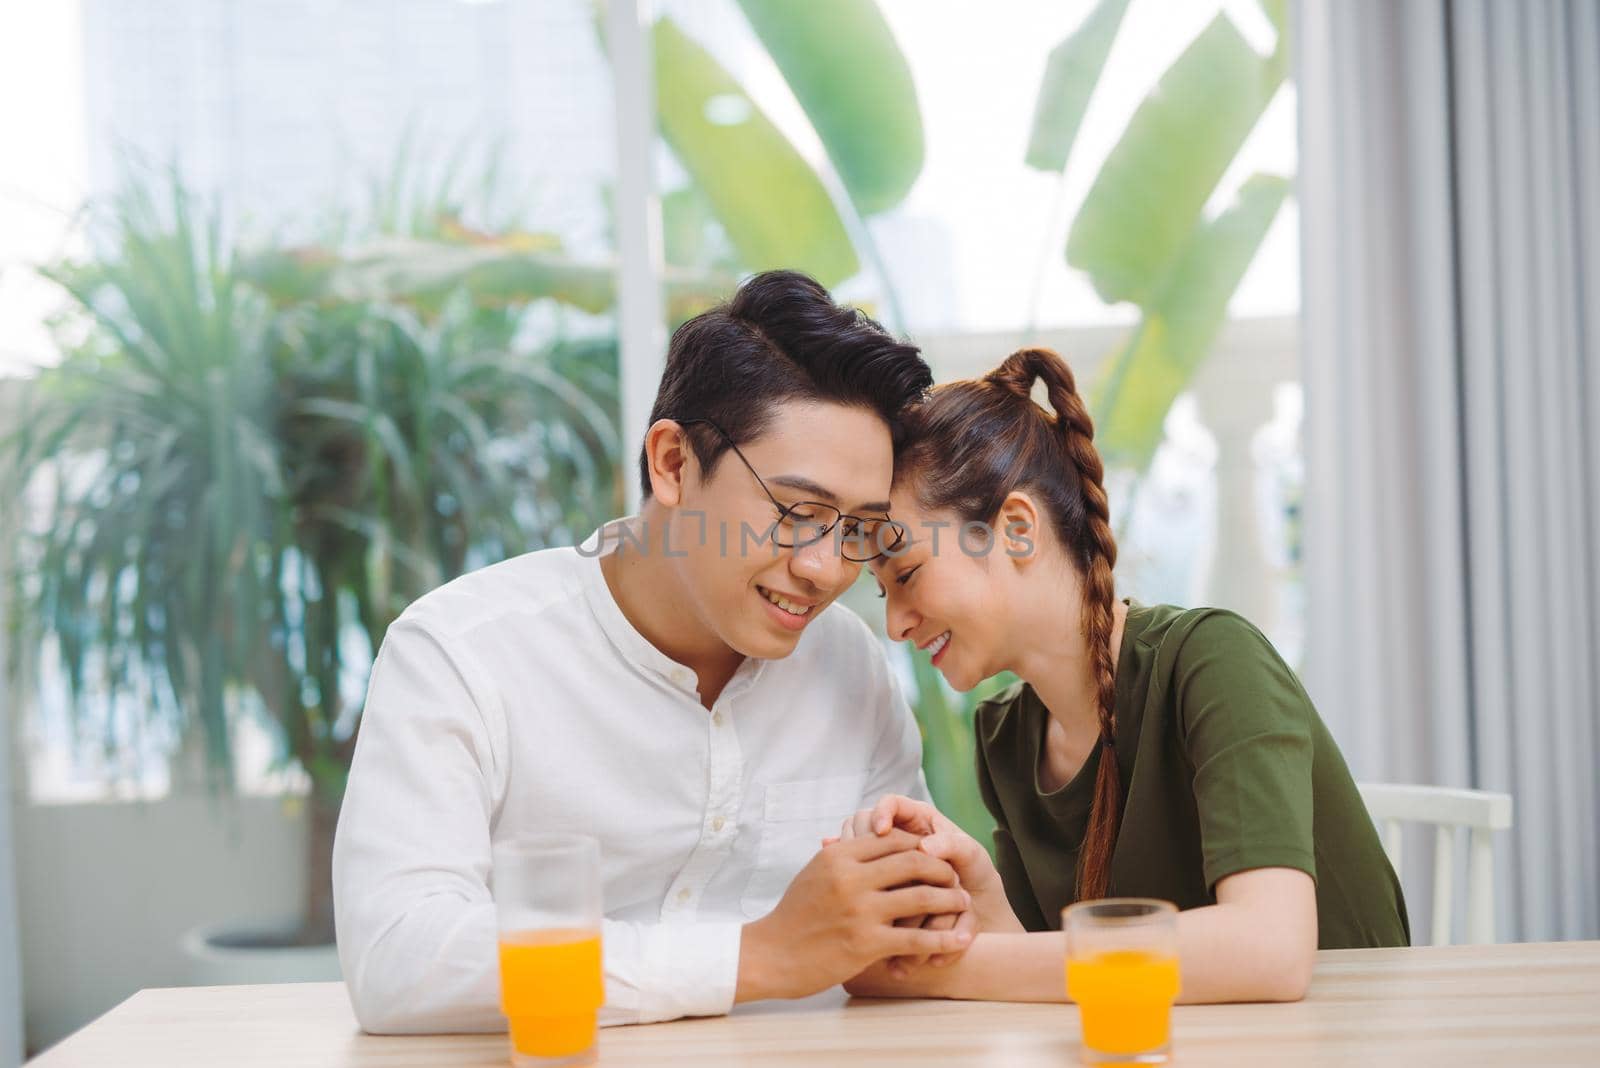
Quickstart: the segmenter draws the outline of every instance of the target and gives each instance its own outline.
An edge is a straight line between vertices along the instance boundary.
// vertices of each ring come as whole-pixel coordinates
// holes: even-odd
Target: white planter
[[[331,944],[310,946],[273,945],[295,926],[293,922],[235,921],[195,927],[184,933],[180,940],[189,984],[200,986],[327,981],[339,981],[342,977],[335,946]]]

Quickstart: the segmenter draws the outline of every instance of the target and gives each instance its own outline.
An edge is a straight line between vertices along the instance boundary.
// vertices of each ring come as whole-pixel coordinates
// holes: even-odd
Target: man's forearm
[[[464,903],[441,894],[408,907],[396,904],[393,911],[365,910],[347,903],[341,911],[340,939],[341,961],[353,1009],[364,1030],[385,1034],[498,1031],[506,1026],[500,1011],[495,919],[492,903]],[[367,932],[383,930],[382,936],[372,940]]]

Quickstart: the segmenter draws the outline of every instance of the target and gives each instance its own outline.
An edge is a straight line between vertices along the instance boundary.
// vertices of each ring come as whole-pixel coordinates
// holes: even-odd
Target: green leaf
[[[1279,44],[1275,51],[1282,51],[1282,42],[1286,39],[1288,25],[1287,0],[1260,0],[1260,6],[1278,33]]]
[[[240,264],[241,276],[248,279],[277,303],[282,304],[321,299],[327,295],[331,276],[338,263],[337,255],[323,248],[309,247],[289,249],[272,248],[244,258]]]
[[[400,237],[389,237],[369,242],[340,255],[320,250],[271,251],[252,258],[243,268],[245,274],[283,303],[312,298],[351,303],[373,300],[439,299],[464,286],[484,303],[523,302],[547,297],[594,314],[606,310],[614,299],[614,272],[608,265],[582,264],[556,253],[529,251],[502,244],[475,245]]]
[[[920,172],[924,161],[923,128],[913,79],[907,62],[874,0],[740,0],[740,6],[809,118],[854,204],[863,216],[880,213],[901,203]]]
[[[690,275],[699,272],[720,274],[730,287],[742,272],[737,255],[709,200],[699,185],[691,184],[661,195],[661,210],[664,261]]]
[[[1047,60],[1036,103],[1031,135],[1025,159],[1028,166],[1044,171],[1061,172],[1065,168],[1090,99],[1103,71],[1106,60],[1127,7],[1128,0],[1101,0],[1072,33],[1052,50]]]
[[[1133,116],[1117,145],[1112,150],[1085,199],[1069,235],[1066,253],[1068,263],[1087,272],[1098,294],[1107,302],[1129,301],[1143,306],[1156,297],[1214,190],[1282,81],[1282,71],[1252,50],[1225,14],[1219,14],[1177,59]]]
[[[1235,204],[1214,220],[1198,225],[1183,248],[1161,294],[1152,302],[1129,344],[1109,363],[1090,398],[1097,422],[1096,445],[1109,462],[1126,462],[1141,467],[1149,461],[1160,442],[1167,413],[1176,397],[1185,390],[1210,350],[1225,319],[1227,306],[1291,188],[1288,178],[1257,173],[1242,186]]]
[[[1185,348],[1184,359],[1197,364],[1223,323],[1228,303],[1292,187],[1289,178],[1270,174],[1255,174],[1242,185],[1233,204],[1218,217],[1200,227],[1183,251],[1156,308],[1168,317],[1177,341]]]
[[[701,262],[706,254],[707,232],[714,221],[710,206],[699,187],[691,185],[662,195],[660,201],[663,247],[663,256],[666,262],[677,264],[693,264]]]
[[[608,263],[583,263],[555,253],[528,250],[523,240],[486,240],[468,245],[447,241],[389,237],[362,244],[342,254],[322,249],[267,250],[249,257],[240,265],[241,275],[263,289],[279,305],[306,303],[351,307],[374,301],[405,302],[433,315],[452,293],[465,290],[479,307],[508,307],[548,299],[594,314],[609,310],[615,301],[615,267]],[[664,277],[669,308],[701,310],[730,294],[736,283],[735,275],[710,269],[670,267]]]
[[[817,175],[731,76],[699,45],[690,39],[668,18],[656,22],[653,33],[657,101],[662,133],[682,163],[704,191],[745,266],[752,270],[786,267],[805,271],[830,288],[855,274],[860,269],[856,253],[837,210]]]

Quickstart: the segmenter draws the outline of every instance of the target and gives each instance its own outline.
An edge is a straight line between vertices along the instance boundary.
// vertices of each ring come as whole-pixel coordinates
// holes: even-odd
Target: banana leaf
[[[808,117],[858,212],[865,217],[891,209],[903,200],[920,172],[924,161],[924,136],[914,82],[907,62],[875,0],[739,0],[744,13]]]
[[[663,17],[653,27],[653,44],[657,105],[662,135],[708,199],[744,265],[753,271],[785,266],[805,271],[831,288],[859,271],[859,261],[840,215],[818,176],[737,82],[705,49],[686,35],[671,19]]]
[[[1066,251],[1068,264],[1087,272],[1099,296],[1109,303],[1129,301],[1144,307],[1154,300],[1190,239],[1205,204],[1284,78],[1281,63],[1258,55],[1224,14],[1219,14],[1178,58],[1136,112],[1093,183],[1070,231]]]
[[[1091,394],[1091,409],[1097,413],[1096,445],[1109,462],[1124,462],[1143,468],[1160,444],[1166,415],[1176,397],[1185,390],[1208,353],[1225,319],[1228,304],[1291,188],[1288,178],[1257,173],[1244,184],[1235,203],[1214,220],[1197,225],[1127,346],[1110,362]]]
[[[1101,0],[1072,33],[1052,50],[1047,60],[1036,103],[1030,139],[1025,158],[1026,165],[1040,170],[1059,173],[1065,169],[1084,115],[1127,7],[1128,0]]]
[[[1277,31],[1279,36],[1278,45],[1274,52],[1281,52],[1285,51],[1288,22],[1287,0],[1261,0],[1260,6]]]

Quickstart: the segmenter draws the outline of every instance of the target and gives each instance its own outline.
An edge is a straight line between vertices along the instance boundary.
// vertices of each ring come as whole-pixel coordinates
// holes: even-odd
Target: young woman
[[[856,994],[1058,1001],[1064,996],[1060,936],[1061,908],[1075,901],[1107,896],[1155,897],[1177,903],[1185,1001],[1295,1000],[1305,994],[1317,948],[1406,945],[1410,937],[1401,891],[1341,754],[1299,682],[1258,630],[1231,612],[1118,602],[1112,580],[1116,551],[1091,421],[1068,366],[1052,351],[1027,348],[981,379],[945,384],[916,415],[897,458],[891,514],[908,529],[905,546],[873,566],[887,602],[888,633],[927,652],[947,680],[960,691],[1008,669],[1023,681],[978,708],[977,770],[982,796],[996,821],[994,857],[927,804],[890,796],[845,823],[845,838],[903,828],[925,836],[919,848],[953,864],[972,899],[979,935],[955,961],[884,962],[847,985]],[[1030,399],[1036,380],[1045,384],[1052,412]]]

